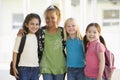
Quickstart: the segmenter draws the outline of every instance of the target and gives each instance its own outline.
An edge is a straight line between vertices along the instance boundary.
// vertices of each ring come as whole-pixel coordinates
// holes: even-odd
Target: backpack
[[[105,53],[105,67],[103,75],[104,75],[105,79],[106,80],[111,80],[112,75],[115,69],[114,62],[114,55],[111,51],[106,48]],[[95,51],[97,55],[97,46],[98,42],[95,46]]]
[[[20,59],[21,54],[23,51],[26,40],[26,35],[22,36],[19,47],[18,51],[20,52],[17,54],[16,67],[18,70],[18,66]],[[13,67],[13,62],[11,60],[10,65],[10,75],[14,76]],[[40,61],[39,57],[41,56],[39,52],[39,48],[38,50],[38,55],[39,63]],[[36,33],[37,40],[38,42],[38,35]],[[39,47],[39,45],[37,46]]]
[[[16,67],[18,70],[18,66],[21,54],[23,50],[26,39],[26,35],[22,37],[21,40],[20,45],[18,51],[20,52],[17,54]],[[10,65],[10,75],[14,76],[13,67],[13,62],[11,60]]]

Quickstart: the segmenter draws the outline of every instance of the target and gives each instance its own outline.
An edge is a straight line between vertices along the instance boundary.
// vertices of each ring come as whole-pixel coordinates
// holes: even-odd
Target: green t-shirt
[[[57,30],[59,31],[55,34],[51,34],[46,31],[45,32],[45,42],[43,54],[42,59],[40,65],[41,69],[41,73],[57,74],[62,74],[66,72],[66,61],[63,53],[62,44],[62,38],[60,30]]]

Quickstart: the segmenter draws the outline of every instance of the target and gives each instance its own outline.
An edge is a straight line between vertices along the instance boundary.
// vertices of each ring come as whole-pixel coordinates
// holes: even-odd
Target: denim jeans
[[[19,76],[19,80],[39,80],[39,77],[40,71],[39,67],[20,67],[18,68]]]
[[[86,77],[86,80],[98,80],[95,78],[90,78]],[[102,80],[105,80],[103,77]]]
[[[67,80],[85,80],[84,69],[85,68],[76,68],[68,67],[67,76]]]
[[[56,74],[56,75],[45,73],[47,74],[43,74],[43,80],[64,80],[64,74]]]

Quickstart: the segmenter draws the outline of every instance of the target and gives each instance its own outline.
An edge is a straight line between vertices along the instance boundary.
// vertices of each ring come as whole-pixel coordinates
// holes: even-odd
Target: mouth
[[[94,37],[89,37],[89,39],[94,39]]]

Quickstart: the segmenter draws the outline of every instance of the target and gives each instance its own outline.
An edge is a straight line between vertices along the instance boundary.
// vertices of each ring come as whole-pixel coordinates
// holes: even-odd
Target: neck
[[[47,31],[52,34],[56,33],[58,31],[58,27],[56,26],[54,27],[47,27]]]
[[[76,34],[70,34],[70,38],[74,39],[75,37],[76,39]]]

